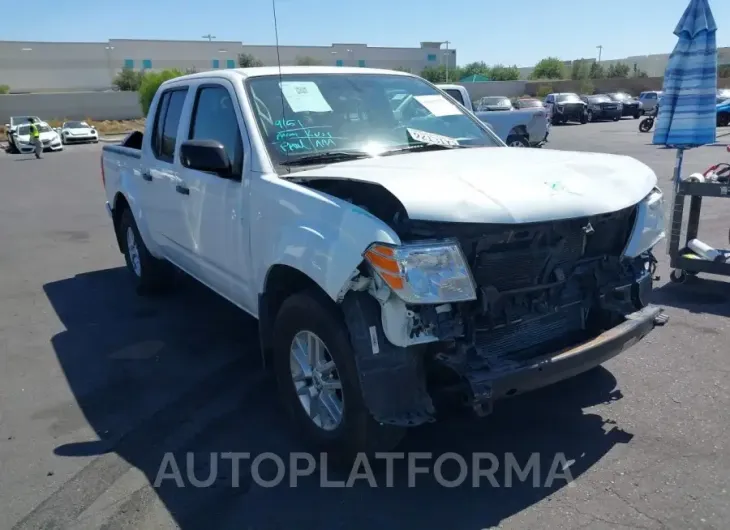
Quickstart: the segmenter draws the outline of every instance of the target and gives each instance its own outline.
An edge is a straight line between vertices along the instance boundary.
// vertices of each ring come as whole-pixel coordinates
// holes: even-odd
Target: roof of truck
[[[191,74],[175,78],[165,82],[164,84],[183,81],[188,79],[207,78],[246,78],[277,75],[308,74],[358,74],[362,75],[383,74],[394,75],[413,76],[413,74],[398,71],[381,69],[358,67],[314,66],[282,66],[281,68],[275,66],[259,67],[232,69],[213,70]]]

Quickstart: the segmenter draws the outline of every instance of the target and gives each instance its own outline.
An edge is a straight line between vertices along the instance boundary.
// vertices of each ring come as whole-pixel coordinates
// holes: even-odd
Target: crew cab
[[[582,101],[578,95],[574,93],[553,93],[547,95],[544,102],[545,106],[548,110],[549,116],[551,123],[558,125],[573,121],[583,124],[587,123],[588,119],[588,106],[586,102]]]
[[[664,321],[661,308],[648,304],[656,261],[651,250],[664,236],[664,201],[653,170],[633,158],[608,154],[509,149],[489,128],[429,82],[410,74],[385,70],[338,67],[265,67],[196,73],[163,82],[150,108],[145,131],[102,149],[101,169],[109,214],[134,287],[140,295],[163,291],[181,269],[258,320],[262,362],[273,370],[282,402],[295,425],[317,446],[346,453],[393,449],[407,428],[433,421],[446,404],[465,403],[478,414],[488,414],[498,400],[548,385],[596,367],[636,343]],[[392,100],[394,93],[406,93],[422,110],[401,109]]]
[[[439,84],[438,87],[469,111],[474,113],[477,118],[490,126],[495,133],[510,147],[540,147],[547,142],[550,124],[546,110],[542,108],[513,109],[510,102],[509,112],[497,112],[493,110],[480,110],[475,107],[466,88],[460,85],[446,84]]]

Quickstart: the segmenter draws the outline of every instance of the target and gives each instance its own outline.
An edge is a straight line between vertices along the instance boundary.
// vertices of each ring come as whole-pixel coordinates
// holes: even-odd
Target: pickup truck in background
[[[550,124],[547,111],[543,108],[532,108],[516,109],[512,108],[508,111],[482,111],[475,109],[467,89],[461,85],[445,84],[435,85],[454,99],[468,110],[472,112],[482,121],[488,124],[501,139],[510,147],[540,147],[546,143],[549,134]]]
[[[102,151],[102,179],[118,245],[138,294],[156,293],[167,288],[181,269],[258,320],[262,362],[274,372],[281,400],[294,425],[321,449],[345,453],[393,449],[408,428],[432,421],[445,404],[464,403],[480,415],[489,414],[495,401],[548,385],[598,366],[643,338],[665,320],[661,309],[648,303],[656,261],[651,250],[664,236],[664,203],[653,170],[633,158],[608,154],[510,149],[471,113],[419,76],[385,70],[338,67],[265,67],[197,73],[162,83],[149,110],[145,133],[132,133],[121,145],[105,145]]]

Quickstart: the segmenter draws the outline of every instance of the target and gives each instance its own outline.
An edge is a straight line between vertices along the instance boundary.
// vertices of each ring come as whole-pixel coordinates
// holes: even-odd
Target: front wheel
[[[592,111],[588,111],[587,114],[587,121],[589,122],[593,122],[594,120],[594,116]]]
[[[505,143],[510,147],[530,147],[529,141],[522,135],[515,134],[508,136]]]
[[[725,127],[729,125],[730,125],[730,113],[725,112],[718,114],[717,121],[717,126],[721,127]]]
[[[638,119],[641,115],[642,114],[638,111],[634,113],[633,116],[634,119]]]
[[[587,113],[585,113],[581,115],[580,122],[582,124],[584,124],[588,122],[588,117]]]
[[[621,116],[615,116],[612,118],[614,122],[616,122],[620,120],[621,118]]]
[[[274,324],[273,365],[281,400],[286,411],[299,431],[318,449],[349,459],[359,452],[387,451],[393,449],[406,433],[404,428],[378,424],[371,416],[364,402],[354,354],[346,326],[334,303],[314,289],[294,294],[283,303]]]

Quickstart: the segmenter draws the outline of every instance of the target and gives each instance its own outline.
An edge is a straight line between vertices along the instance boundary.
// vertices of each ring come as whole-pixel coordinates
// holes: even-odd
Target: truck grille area
[[[612,318],[627,308],[633,309],[635,294],[631,287],[644,272],[640,265],[627,265],[620,257],[633,229],[637,207],[630,208],[606,214],[551,222],[516,225],[471,225],[452,223],[413,223],[411,234],[422,237],[457,237],[469,263],[478,291],[478,300],[464,308],[465,322],[472,353],[466,361],[468,369],[499,369],[532,357],[554,352],[584,340],[604,324],[608,313]],[[613,291],[622,289],[620,297]]]

